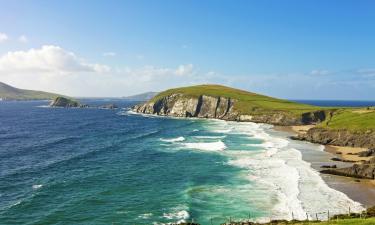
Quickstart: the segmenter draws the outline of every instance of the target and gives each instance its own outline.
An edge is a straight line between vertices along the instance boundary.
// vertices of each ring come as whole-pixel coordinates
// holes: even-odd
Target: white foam
[[[265,204],[270,203],[269,207],[271,211],[270,219],[292,219],[292,212],[295,219],[306,219],[306,212],[310,217],[316,213],[330,211],[332,214],[337,213],[344,213],[348,211],[348,207],[357,212],[363,209],[361,205],[342,193],[329,187],[320,176],[319,172],[315,171],[310,164],[302,160],[302,155],[298,148],[304,149],[305,144],[301,142],[294,144],[295,141],[288,140],[286,136],[280,135],[271,130],[272,126],[259,124],[247,123],[240,123],[226,122],[227,124],[223,123],[211,125],[210,129],[217,129],[224,130],[229,127],[231,134],[245,134],[251,139],[263,140],[261,144],[246,144],[249,146],[255,146],[264,150],[253,152],[245,151],[237,152],[229,150],[224,152],[230,157],[229,164],[245,169],[249,171],[247,178],[255,184],[258,188],[259,193],[263,193],[267,189],[267,196],[263,196]],[[321,152],[325,146],[318,146],[314,149]],[[254,187],[253,191],[256,192],[257,188]],[[323,217],[319,219],[327,219]]]
[[[227,147],[221,140],[220,141],[214,142],[203,142],[187,143],[183,143],[183,146],[190,149],[195,149],[207,151],[221,151],[226,149]]]
[[[194,136],[194,138],[201,139],[222,139],[226,137],[225,135],[221,136]]]
[[[143,219],[147,219],[151,217],[152,215],[153,217],[153,213],[145,213],[140,215],[139,214],[138,218]]]
[[[35,190],[40,188],[44,185],[38,184],[34,185],[32,185],[32,188]]]
[[[189,218],[189,214],[186,210],[182,210],[180,211],[168,213],[164,213],[163,216],[164,218],[171,219],[187,219]]]
[[[185,140],[185,138],[181,136],[181,137],[174,138],[168,139],[160,138],[161,141],[166,142],[172,143],[175,142],[180,142]]]

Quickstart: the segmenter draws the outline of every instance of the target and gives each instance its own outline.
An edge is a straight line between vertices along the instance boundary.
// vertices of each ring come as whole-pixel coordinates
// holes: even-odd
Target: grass
[[[259,224],[260,225],[375,225],[375,218],[365,218],[367,219],[359,218],[353,218],[349,219],[340,219],[338,220],[332,219],[329,221],[279,221],[279,222]],[[199,225],[199,223],[181,223],[178,225]],[[234,225],[236,224],[239,225],[242,223],[230,223]]]
[[[341,129],[346,129],[361,132],[371,131],[375,131],[375,111],[370,109],[371,110],[363,109],[360,111],[356,109],[343,109],[337,111],[331,119],[327,120],[319,126],[324,128],[340,130]]]
[[[1,82],[0,83],[0,97],[4,100],[46,100],[53,99],[59,96],[63,96],[57,94],[40,91],[29,90],[21,89],[16,88]]]
[[[357,218],[355,219],[350,219],[334,220],[322,222],[316,223],[314,224],[325,225],[374,225],[375,223],[375,218],[361,219]]]
[[[193,97],[197,98],[202,95],[217,97],[225,97],[238,100],[237,101],[234,106],[235,110],[245,115],[282,113],[291,116],[299,116],[303,113],[315,111],[319,110],[334,111],[333,117],[328,119],[318,126],[330,129],[347,129],[351,131],[365,132],[368,131],[375,131],[375,109],[373,108],[369,110],[367,108],[335,107],[320,107],[304,104],[302,104],[287,100],[279,99],[246,91],[219,85],[198,85],[196,86],[185,87],[170,89],[160,93],[149,101],[154,102],[167,96],[178,93],[182,94],[186,97]]]
[[[265,113],[277,111],[283,111],[289,113],[295,114],[299,114],[304,112],[308,112],[321,109],[322,108],[305,104],[302,104],[286,100],[274,98],[267,96],[245,91],[224,86],[220,85],[199,85],[195,86],[186,87],[170,89],[166,91],[160,93],[150,101],[156,101],[171,94],[176,93],[184,94],[187,97],[198,97],[202,95],[217,97],[225,97],[238,100],[235,105],[235,109],[244,114],[255,113]]]

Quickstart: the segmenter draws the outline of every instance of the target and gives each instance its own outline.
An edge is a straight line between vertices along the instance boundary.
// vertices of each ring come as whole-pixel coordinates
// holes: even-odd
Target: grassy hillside
[[[375,130],[375,109],[371,108],[355,108],[351,109],[345,108],[347,109],[341,109],[335,112],[334,116],[330,119],[328,119],[319,126],[326,128],[333,129],[346,129],[363,132],[370,130]]]
[[[142,101],[146,101],[151,99],[159,93],[157,92],[147,92],[143,93],[135,95],[124,97],[122,98],[128,100]]]
[[[375,131],[375,108],[354,108],[347,107],[343,108],[333,107],[318,107],[275,98],[250,92],[219,85],[199,85],[194,86],[170,89],[160,93],[150,100],[150,101],[154,102],[169,95],[178,93],[183,94],[187,97],[197,97],[204,95],[218,97],[218,96],[227,97],[238,100],[234,106],[235,109],[243,114],[263,114],[279,112],[292,115],[299,115],[306,112],[310,112],[319,110],[334,111],[333,116],[322,123],[319,126],[330,129],[345,129],[362,132],[370,130]]]
[[[166,91],[160,93],[154,97],[151,101],[157,101],[157,100],[174,93],[180,93],[186,96],[200,97],[198,96],[202,95],[228,97],[232,99],[236,99],[238,101],[235,106],[236,109],[244,114],[249,113],[266,113],[272,111],[286,111],[292,113],[300,113],[318,110],[322,108],[305,104],[302,104],[286,100],[279,99],[241,90],[228,87],[220,85],[198,85],[196,86],[184,87],[180,88],[170,89]]]
[[[4,100],[48,100],[53,99],[59,96],[63,96],[57,94],[40,91],[29,90],[21,89],[16,88],[1,82],[0,83],[0,98]]]

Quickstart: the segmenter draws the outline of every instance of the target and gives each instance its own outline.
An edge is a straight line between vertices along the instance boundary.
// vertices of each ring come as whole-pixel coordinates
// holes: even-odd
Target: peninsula
[[[55,98],[63,95],[41,91],[40,91],[21,89],[11,86],[2,82],[0,82],[0,99],[3,100],[51,100]]]
[[[184,117],[212,118],[233,121],[238,121],[262,123],[285,126],[295,126],[308,125],[308,129],[293,138],[327,145],[367,148],[370,153],[375,146],[375,107],[359,108],[319,107],[271,97],[228,87],[219,85],[199,85],[194,86],[170,89],[160,93],[147,102],[134,106],[132,110],[139,113],[152,114],[163,116]],[[322,171],[326,173],[361,178],[374,179],[375,173],[375,164],[374,160],[361,160],[364,162],[354,164],[351,168],[332,168]]]

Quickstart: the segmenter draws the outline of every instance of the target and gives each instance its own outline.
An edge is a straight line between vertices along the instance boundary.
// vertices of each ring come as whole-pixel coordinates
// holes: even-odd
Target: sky
[[[375,100],[375,1],[323,0],[306,1],[290,0],[248,0],[244,1],[208,0],[103,1],[63,0],[38,1],[28,0],[6,1],[0,0],[0,81],[21,88],[48,91],[78,97],[122,97],[148,91],[160,91],[173,87],[200,84],[222,84],[276,97],[291,99],[331,99],[354,100]]]

